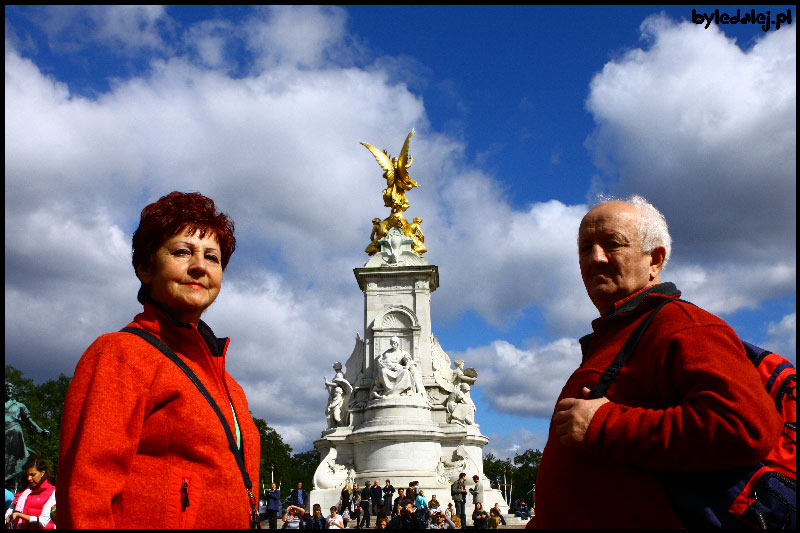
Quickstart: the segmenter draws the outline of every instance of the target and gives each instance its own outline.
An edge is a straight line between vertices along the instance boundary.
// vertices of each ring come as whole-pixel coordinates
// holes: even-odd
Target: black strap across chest
[[[206,399],[218,417],[226,434],[230,450],[233,454],[242,475],[245,486],[248,492],[252,491],[252,483],[245,468],[243,453],[238,447],[231,430],[221,410],[207,389],[197,376],[185,362],[166,344],[153,334],[140,328],[132,327],[125,327],[121,331],[136,335],[142,338],[158,349],[181,369],[194,384],[200,392]]]
[[[664,305],[673,301],[673,299],[667,299],[656,306],[636,328],[627,340],[614,360],[606,369],[590,392],[588,399],[596,399],[605,396],[610,386],[614,381],[622,368],[630,359],[634,352],[637,346],[639,341],[647,329],[655,315],[659,312]]]

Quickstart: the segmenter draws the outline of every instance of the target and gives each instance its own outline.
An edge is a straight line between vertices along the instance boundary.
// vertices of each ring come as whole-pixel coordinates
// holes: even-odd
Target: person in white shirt
[[[328,529],[344,529],[343,518],[337,514],[338,509],[335,505],[330,508],[331,513],[326,519]]]

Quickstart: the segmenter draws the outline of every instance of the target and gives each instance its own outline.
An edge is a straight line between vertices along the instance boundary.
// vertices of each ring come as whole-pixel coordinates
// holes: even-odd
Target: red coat
[[[58,527],[75,528],[248,528],[249,504],[244,482],[218,417],[197,388],[173,362],[146,341],[130,333],[118,332],[100,336],[85,352],[77,366],[66,397],[60,440]],[[231,404],[236,413],[247,470],[255,488],[259,486],[260,436],[249,413],[244,391],[224,369],[228,339],[217,339],[201,320],[199,327],[174,323],[161,310],[148,304],[130,325],[146,329],[170,346],[194,371],[212,395],[235,435]]]
[[[536,487],[535,525],[539,528],[677,528],[683,526],[674,514],[658,479],[658,471],[702,471],[752,465],[765,456],[778,440],[783,423],[735,332],[724,321],[693,305],[678,302],[664,306],[649,326],[631,360],[625,365],[606,395],[611,400],[596,412],[586,434],[589,451],[580,451],[561,445],[552,423],[539,469]],[[594,332],[580,367],[571,375],[558,398],[583,398],[582,387],[592,388],[646,313],[665,298],[680,296],[672,284],[661,284],[653,291],[635,294],[615,305],[615,312],[592,322]]]
[[[27,488],[16,495],[10,510],[8,514],[18,511],[31,517],[31,521],[26,521],[21,518],[15,520],[14,528],[19,529],[34,529],[41,527],[48,529],[54,529],[55,525],[51,517],[51,512],[55,505],[55,487],[46,478],[39,487],[35,490]],[[32,524],[37,524],[37,526],[32,526]]]

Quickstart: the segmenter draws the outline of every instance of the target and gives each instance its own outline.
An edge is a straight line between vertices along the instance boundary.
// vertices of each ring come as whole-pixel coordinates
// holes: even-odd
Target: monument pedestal
[[[473,487],[472,476],[477,474],[484,485],[485,508],[498,503],[507,508],[500,491],[490,489],[483,475],[482,448],[489,442],[474,422],[475,407],[469,395],[469,386],[478,376],[473,369],[463,369],[464,361],[456,361],[456,369],[431,332],[430,300],[439,283],[438,268],[414,254],[399,253],[379,255],[370,259],[364,268],[353,269],[364,298],[364,339],[357,335],[355,346],[342,376],[334,379],[350,390],[345,399],[340,423],[328,428],[314,444],[323,458],[314,475],[311,504],[320,504],[324,513],[339,502],[342,488],[357,482],[360,488],[377,480],[382,488],[388,478],[396,489],[417,481],[428,499],[435,495],[444,508],[451,500],[450,487],[462,471],[468,475],[468,487]],[[472,511],[472,497],[468,495],[467,508]]]
[[[455,361],[455,368],[431,331],[430,300],[439,283],[438,269],[421,257],[426,251],[420,216],[408,222],[403,213],[410,207],[404,193],[420,185],[407,174],[414,158],[408,154],[413,129],[407,137],[399,156],[395,158],[367,143],[362,143],[378,161],[388,186],[382,193],[385,206],[392,210],[387,219],[373,218],[369,245],[364,249],[370,256],[363,268],[353,269],[364,298],[364,339],[357,335],[355,346],[343,372],[339,362],[333,365],[336,374],[332,382],[324,381],[330,395],[326,412],[329,427],[314,444],[321,454],[322,460],[314,475],[310,504],[320,504],[325,515],[340,499],[342,489],[356,482],[363,488],[377,480],[382,488],[387,478],[397,490],[415,480],[429,499],[435,494],[444,508],[451,501],[450,486],[463,471],[470,481],[475,474],[483,485],[486,509],[498,502],[507,507],[499,491],[489,489],[483,474],[482,449],[488,442],[475,422],[475,406],[468,392],[479,376],[473,368],[464,368],[464,361]],[[472,499],[467,497],[468,513],[472,512]]]

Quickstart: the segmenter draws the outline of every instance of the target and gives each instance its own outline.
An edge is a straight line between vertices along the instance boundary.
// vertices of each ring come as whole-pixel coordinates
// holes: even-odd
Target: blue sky
[[[137,312],[136,281],[130,266],[130,238],[142,206],[173,190],[198,190],[212,197],[237,223],[239,246],[226,271],[223,292],[205,318],[218,334],[232,338],[228,370],[245,386],[253,413],[280,430],[297,451],[308,449],[324,427],[325,390],[320,383],[333,361],[346,361],[356,333],[362,334],[362,299],[351,270],[364,264],[371,218],[384,215],[379,170],[360,140],[396,153],[412,126],[413,177],[422,185],[409,193],[409,216],[422,216],[429,261],[439,267],[441,286],[432,296],[433,330],[452,360],[464,358],[481,376],[474,394],[482,432],[493,440],[486,450],[505,457],[519,449],[543,447],[549,415],[561,385],[580,359],[576,341],[596,315],[581,286],[574,246],[578,222],[596,193],[643,194],[665,213],[676,244],[664,279],[677,282],[685,297],[723,316],[747,339],[796,359],[796,45],[794,24],[764,32],[759,25],[691,25],[691,6],[599,7],[436,7],[6,6],[6,360],[40,381],[72,372],[81,353],[99,333],[119,329]],[[697,12],[737,12],[734,6],[696,6]],[[774,17],[791,6],[759,6]]]

